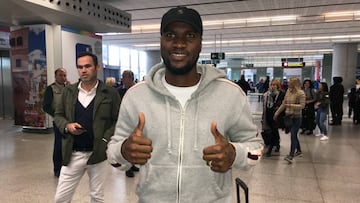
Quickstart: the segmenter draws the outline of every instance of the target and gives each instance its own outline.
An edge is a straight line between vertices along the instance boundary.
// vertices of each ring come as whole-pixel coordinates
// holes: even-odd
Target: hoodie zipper
[[[184,129],[185,115],[185,111],[187,104],[188,103],[186,103],[184,108],[181,107],[181,116],[180,121],[181,119],[180,126],[180,135],[179,152],[178,165],[177,182],[177,202],[180,203],[181,201],[180,195],[181,193],[181,188],[182,174],[182,170],[183,152],[184,134]]]

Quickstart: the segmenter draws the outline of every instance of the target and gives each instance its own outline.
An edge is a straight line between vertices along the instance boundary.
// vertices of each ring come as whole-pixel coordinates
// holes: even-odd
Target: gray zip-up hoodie
[[[177,99],[166,89],[161,80],[165,73],[165,65],[161,63],[152,68],[145,82],[140,82],[128,90],[122,101],[114,135],[108,146],[108,158],[111,163],[119,163],[123,165],[119,168],[126,170],[132,165],[121,156],[121,145],[138,124],[138,113],[143,112],[145,116],[145,123],[143,135],[152,140],[153,151],[147,163],[140,168],[140,177],[136,192],[139,198],[139,202],[159,203],[164,202],[172,203],[177,202],[187,203],[192,202],[201,203],[216,202],[220,203],[233,202],[232,188],[235,183],[232,177],[232,169],[224,173],[213,172],[203,159],[203,149],[208,146],[216,144],[210,129],[212,121],[216,121],[219,132],[234,145],[236,152],[236,158],[231,168],[247,168],[259,161],[248,158],[248,153],[260,155],[262,148],[261,139],[257,137],[257,128],[253,121],[246,96],[238,85],[226,79],[224,73],[220,70],[208,65],[197,65],[197,70],[201,75],[201,80],[198,88],[192,95],[183,108]]]

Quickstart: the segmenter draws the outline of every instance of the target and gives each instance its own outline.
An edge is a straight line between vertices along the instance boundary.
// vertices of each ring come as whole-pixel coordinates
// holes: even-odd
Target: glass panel
[[[120,58],[119,47],[115,46],[111,46],[111,45],[108,47],[109,51],[109,65],[115,66],[119,66],[120,64]]]
[[[139,80],[143,80],[147,72],[146,63],[147,65],[147,56],[146,52],[142,51],[139,51],[139,70],[140,68],[139,76]]]
[[[131,50],[130,55],[131,53],[131,70],[133,71],[134,75],[134,79],[139,79],[139,70],[138,66],[139,62],[138,51],[134,50]]]
[[[121,73],[125,70],[129,70],[130,68],[130,54],[129,49],[125,48],[120,48],[120,61]]]
[[[102,60],[104,65],[108,65],[109,64],[108,59],[109,58],[108,55],[108,45],[104,44],[102,46],[102,54],[103,60]]]

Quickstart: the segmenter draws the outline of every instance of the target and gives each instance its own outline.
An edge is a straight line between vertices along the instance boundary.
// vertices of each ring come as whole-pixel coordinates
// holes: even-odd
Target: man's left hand
[[[203,158],[212,170],[216,172],[224,172],[228,171],[231,167],[235,159],[236,154],[234,146],[228,142],[226,138],[217,130],[217,124],[214,120],[211,124],[211,132],[213,135],[215,139],[215,145],[209,146],[203,149]]]

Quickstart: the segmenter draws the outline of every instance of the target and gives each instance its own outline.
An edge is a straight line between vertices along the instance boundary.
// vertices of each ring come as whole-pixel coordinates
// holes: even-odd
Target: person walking
[[[66,69],[62,68],[59,68],[55,70],[55,82],[49,85],[45,90],[43,102],[43,110],[51,116],[54,117],[55,110],[56,106],[60,104],[61,103],[61,99],[63,88],[68,84],[67,77],[67,73]],[[59,177],[62,164],[62,147],[61,140],[62,136],[60,132],[58,127],[56,125],[54,121],[53,124],[54,137],[53,158],[53,169],[54,175],[55,177]]]
[[[113,135],[115,126],[118,116],[118,112],[120,104],[120,98],[115,88],[108,86],[103,82],[97,79],[97,74],[100,68],[96,55],[86,52],[78,55],[77,60],[77,70],[80,77],[80,81],[72,85],[66,86],[63,91],[61,103],[57,107],[55,111],[55,123],[58,127],[63,135],[62,140],[63,146],[63,163],[56,191],[55,198],[55,203],[70,202],[77,186],[86,170],[89,177],[89,182],[91,202],[104,202],[104,185],[106,174],[107,158],[106,154],[107,144]]]
[[[322,82],[319,84],[319,88],[317,94],[317,99],[315,104],[316,114],[316,122],[320,130],[320,133],[315,136],[321,136],[320,140],[323,141],[328,140],[326,124],[325,124],[327,117],[329,109],[329,103],[330,103],[327,83],[326,82]]]
[[[254,123],[246,96],[239,86],[226,79],[226,73],[209,65],[197,63],[201,49],[203,28],[201,17],[196,10],[185,7],[177,7],[171,9],[163,15],[161,22],[160,50],[163,61],[153,67],[147,76],[145,81],[139,83],[128,90],[122,101],[115,133],[108,145],[108,157],[110,163],[119,165],[119,169],[126,170],[134,164],[140,164],[140,175],[136,192],[140,202],[207,202],[226,203],[234,202],[232,170],[239,168],[248,168],[257,163],[260,159],[263,147],[261,140],[257,135],[257,128]]]
[[[281,112],[285,111],[285,119],[290,120],[292,124],[290,127],[291,143],[289,156],[288,154],[284,159],[290,164],[291,164],[295,156],[302,156],[302,153],[300,143],[298,139],[298,132],[301,125],[301,120],[302,110],[305,105],[305,94],[303,90],[301,90],[301,84],[299,78],[294,77],[289,79],[288,86],[288,90],[287,90],[283,101],[281,105],[275,113],[274,120],[277,120]]]

